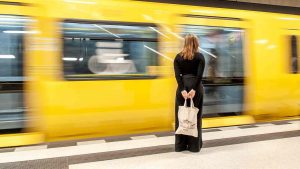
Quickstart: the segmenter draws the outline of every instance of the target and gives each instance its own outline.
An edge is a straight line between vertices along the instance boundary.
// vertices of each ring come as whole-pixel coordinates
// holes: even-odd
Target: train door
[[[300,114],[300,101],[299,103],[300,95],[300,91],[299,87],[300,81],[300,31],[299,26],[297,29],[298,24],[297,26],[294,22],[289,25],[287,23],[288,27],[288,30],[286,27],[282,30],[284,31],[283,36],[283,40],[284,44],[282,45],[284,48],[282,57],[283,56],[284,56],[282,61],[284,69],[284,73],[287,75],[285,81],[287,83],[286,88],[287,91],[285,96],[282,96],[285,98],[283,102],[285,102],[286,108],[287,111],[283,112],[280,113],[280,116],[291,117],[299,116]]]
[[[29,17],[26,16],[25,11],[26,5],[22,3],[5,3],[0,2],[0,37],[1,41],[0,46],[0,134],[9,133],[13,133],[21,131],[24,127],[26,109],[24,103],[24,90],[23,86],[26,79],[23,72],[24,58],[24,38],[27,34],[31,33],[27,28],[27,26],[30,21]]]
[[[215,117],[224,116],[241,115],[244,110],[244,86],[245,72],[244,68],[245,48],[245,34],[246,22],[239,18],[217,17],[198,15],[182,15],[178,21],[178,32],[182,37],[189,33],[192,33],[198,36],[200,40],[200,52],[205,56],[206,66],[204,73],[204,78],[203,82],[205,87],[205,94],[203,108],[203,117]]]

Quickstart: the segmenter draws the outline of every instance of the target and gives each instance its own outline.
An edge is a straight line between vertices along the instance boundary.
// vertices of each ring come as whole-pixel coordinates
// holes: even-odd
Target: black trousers
[[[196,93],[193,99],[194,104],[199,110],[197,117],[197,121],[198,137],[188,136],[179,134],[175,134],[175,151],[179,151],[188,150],[194,152],[199,152],[202,147],[203,144],[202,139],[202,116],[203,96],[203,86],[201,85],[197,90],[196,88]],[[182,106],[184,103],[184,99],[181,93],[182,92],[177,89],[176,93],[175,110],[175,131],[176,131],[179,125],[178,116],[178,106]],[[187,105],[190,106],[190,99],[187,100]]]

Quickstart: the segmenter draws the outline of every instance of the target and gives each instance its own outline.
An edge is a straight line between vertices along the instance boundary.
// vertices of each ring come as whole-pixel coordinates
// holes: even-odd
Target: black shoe
[[[201,149],[187,149],[188,151],[196,153],[201,151],[199,150]]]
[[[179,148],[175,148],[175,152],[181,152],[187,150],[187,148],[181,148],[183,147]]]

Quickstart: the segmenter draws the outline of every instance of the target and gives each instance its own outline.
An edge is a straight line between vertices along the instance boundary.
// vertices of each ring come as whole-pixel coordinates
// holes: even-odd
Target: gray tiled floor
[[[0,148],[0,153],[9,152],[13,152],[15,148],[2,148],[1,150]]]
[[[106,152],[87,154],[70,156],[66,157],[45,159],[41,160],[33,160],[29,161],[0,164],[0,169],[9,169],[7,168],[16,169],[36,169],[40,168],[47,169],[67,169],[68,165],[84,163],[109,160],[125,158],[140,156],[150,155],[163,153],[172,152],[174,151],[174,147],[173,143],[168,145],[157,146],[149,147],[139,148]],[[278,139],[296,137],[300,137],[300,129],[295,131],[291,131],[275,133],[254,135],[250,136],[246,136],[220,139],[204,141],[204,148],[212,147],[216,147],[230,145],[245,143],[255,142]]]
[[[112,137],[110,138],[105,138],[104,140],[107,142],[113,142],[120,141],[131,140],[131,138],[129,137]]]
[[[83,163],[70,165],[68,169],[111,169],[115,168],[130,169],[184,169],[254,169],[299,169],[300,163],[299,159],[300,153],[300,137],[290,137],[281,139],[269,140],[230,145],[205,148],[199,153],[193,153],[185,151],[177,153],[176,152],[164,153],[126,158],[93,162],[89,163]]]
[[[65,147],[70,146],[75,146],[76,144],[76,142],[72,141],[66,141],[64,142],[54,142],[48,143],[48,148]]]
[[[162,137],[169,136],[173,136],[174,134],[174,132],[162,132],[164,133],[160,133],[154,134],[158,137]]]
[[[275,125],[279,125],[292,124],[286,121],[278,121],[277,122],[273,122],[271,123]]]
[[[223,131],[220,129],[203,129],[202,131],[203,133],[210,132]]]
[[[46,159],[27,161],[21,162],[17,162],[0,164],[0,169],[68,169],[69,167],[68,161],[68,157],[63,157],[59,158],[56,158]]]
[[[51,158],[39,160],[34,160],[22,162],[4,163],[0,164],[0,169],[25,169],[29,168],[35,169],[39,168],[62,169],[66,169],[71,164],[77,164],[97,161],[101,161],[133,157],[172,152],[174,151],[174,144],[169,144],[167,145],[155,146],[121,150],[106,152],[102,152],[89,154],[75,155],[65,157],[55,158]],[[300,137],[300,130],[296,130],[294,131],[290,131],[273,133],[265,134],[260,134],[248,136],[242,136],[230,138],[226,138],[216,139],[204,141],[204,145],[203,148],[216,147],[239,144],[244,143],[256,142],[270,140],[275,140],[285,138]],[[60,142],[48,143],[48,148],[63,147],[72,146],[76,146],[77,141],[82,141],[81,139],[76,141],[68,141]],[[132,135],[125,136],[102,138],[107,142],[125,141],[131,140]],[[158,133],[151,133],[136,135],[138,136],[149,135],[154,135],[158,138],[162,137],[173,136],[175,132],[162,132]],[[247,125],[234,127],[233,126],[234,130],[238,130],[243,131],[248,129],[251,130],[262,126],[251,124],[253,125]],[[284,125],[288,125],[294,123],[295,126],[295,121],[280,121],[276,122],[268,123],[273,126]],[[210,129],[203,129],[203,133],[222,132],[222,128],[212,128]],[[16,148],[0,148],[0,153],[12,152]],[[93,139],[85,139],[88,140],[95,140]]]
[[[260,126],[252,125],[245,125],[237,127],[243,129],[248,128],[253,128],[258,127]]]

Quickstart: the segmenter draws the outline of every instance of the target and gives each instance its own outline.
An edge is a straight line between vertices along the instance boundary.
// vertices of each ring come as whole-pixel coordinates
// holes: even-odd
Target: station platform
[[[198,153],[193,153],[188,151],[178,152],[174,152],[174,132],[150,133],[146,134],[79,140],[47,143],[39,145],[8,148],[4,148],[0,149],[0,169],[87,169],[199,169],[296,169],[300,169],[300,120],[291,120],[287,121],[281,121],[248,125],[203,129],[204,148]]]

